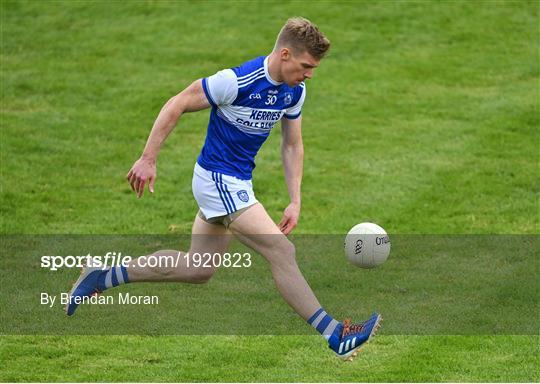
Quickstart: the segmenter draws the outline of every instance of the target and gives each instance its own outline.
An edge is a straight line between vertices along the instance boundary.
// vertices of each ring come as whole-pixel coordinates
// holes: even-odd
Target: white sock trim
[[[122,272],[121,267],[114,267],[115,271],[116,271],[116,275],[117,279],[119,285],[124,284],[124,278]]]
[[[112,286],[112,277],[111,273],[112,269],[109,269],[106,274],[105,279],[105,287],[107,288],[111,288]]]
[[[328,325],[323,332],[322,335],[328,340],[335,330],[339,322],[334,319],[328,324]]]
[[[319,324],[322,320],[327,314],[325,311],[322,311],[316,318],[312,323],[311,325],[316,329]]]

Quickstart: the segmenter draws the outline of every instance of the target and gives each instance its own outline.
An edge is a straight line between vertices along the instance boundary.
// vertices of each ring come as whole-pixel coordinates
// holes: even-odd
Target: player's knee
[[[285,240],[274,245],[271,251],[271,261],[273,261],[283,265],[296,264],[296,252],[294,244],[288,240]]]

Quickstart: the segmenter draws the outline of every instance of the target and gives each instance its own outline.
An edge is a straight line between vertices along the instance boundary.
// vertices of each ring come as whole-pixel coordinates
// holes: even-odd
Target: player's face
[[[293,53],[286,48],[282,50],[282,75],[284,82],[293,87],[298,85],[304,80],[312,78],[315,69],[321,61],[316,59],[307,52],[293,54]]]

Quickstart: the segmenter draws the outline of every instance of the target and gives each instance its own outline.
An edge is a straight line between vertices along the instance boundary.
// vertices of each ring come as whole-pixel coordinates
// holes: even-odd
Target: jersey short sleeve
[[[238,92],[238,84],[236,75],[233,70],[229,69],[220,71],[213,75],[203,79],[202,82],[203,89],[207,98],[212,106],[229,105],[236,99]]]
[[[306,87],[302,85],[302,93],[297,103],[293,106],[289,108],[285,111],[284,117],[288,119],[294,119],[298,118],[301,114],[301,110],[305,99],[306,93]]]

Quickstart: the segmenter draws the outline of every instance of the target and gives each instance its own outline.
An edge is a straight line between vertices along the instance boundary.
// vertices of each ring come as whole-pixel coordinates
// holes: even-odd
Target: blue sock
[[[100,274],[98,278],[97,287],[100,291],[123,284],[129,283],[129,281],[126,267],[122,266],[114,266]]]
[[[308,320],[308,323],[313,327],[327,340],[329,339],[336,329],[339,324],[339,322],[334,319],[323,310],[323,308],[319,308]]]

